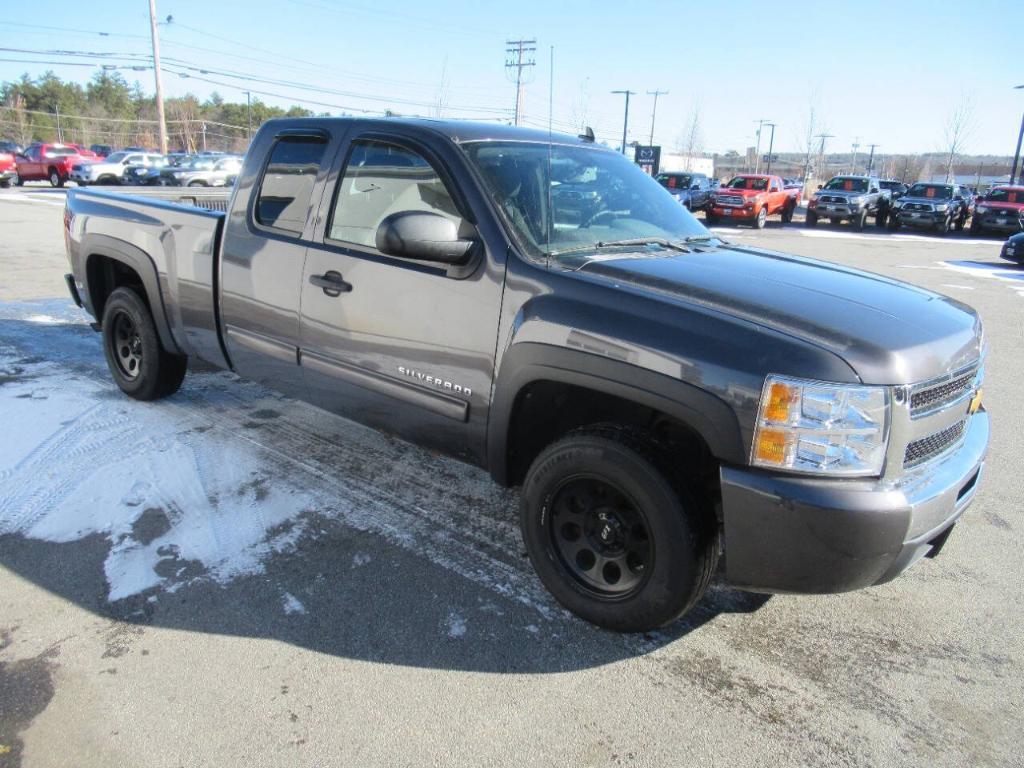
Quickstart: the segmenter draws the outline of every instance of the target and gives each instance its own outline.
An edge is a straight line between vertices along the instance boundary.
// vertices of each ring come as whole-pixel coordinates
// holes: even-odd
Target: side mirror
[[[375,240],[377,249],[388,255],[406,258],[454,264],[463,262],[476,241],[465,239],[459,239],[456,224],[450,220],[438,214],[419,211],[406,211],[389,215],[379,225]]]

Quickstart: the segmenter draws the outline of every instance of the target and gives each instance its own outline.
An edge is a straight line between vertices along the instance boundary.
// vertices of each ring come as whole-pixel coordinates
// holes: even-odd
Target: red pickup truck
[[[28,148],[23,155],[17,157],[17,165],[18,183],[35,180],[48,180],[53,187],[62,187],[68,179],[73,165],[90,161],[81,156],[76,148],[61,144],[37,144]]]
[[[764,227],[768,216],[780,213],[783,223],[789,223],[798,204],[801,190],[797,188],[786,189],[783,180],[779,176],[763,174],[745,174],[737,176],[715,192],[706,214],[708,224],[716,224],[722,219],[734,220],[750,224],[759,229]]]
[[[1017,233],[1024,230],[1024,186],[998,186],[976,200],[974,212],[970,228],[971,234],[979,234],[986,231]]]
[[[12,183],[17,184],[18,176],[15,155],[9,152],[0,151],[0,187],[5,188],[11,186]]]

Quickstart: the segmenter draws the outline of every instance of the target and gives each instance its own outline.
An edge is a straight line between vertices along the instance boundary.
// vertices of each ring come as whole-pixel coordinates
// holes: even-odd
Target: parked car
[[[942,183],[920,182],[914,184],[902,198],[894,203],[889,219],[889,230],[896,231],[902,226],[932,229],[944,236],[954,227],[958,230],[962,230],[970,214],[969,204],[956,185]]]
[[[32,144],[23,154],[16,157],[18,183],[35,180],[48,180],[53,187],[62,187],[70,177],[71,169],[76,165],[86,164],[86,160],[79,155],[76,149],[66,145],[51,143]]]
[[[113,153],[104,160],[97,162],[76,164],[72,169],[70,178],[80,185],[85,186],[91,184],[119,184],[123,182],[126,173],[130,167],[163,165],[163,156],[156,154],[123,151]]]
[[[762,174],[746,174],[735,177],[714,193],[706,211],[706,218],[709,223],[716,223],[723,218],[740,223],[748,223],[758,229],[764,228],[768,216],[780,213],[783,224],[792,221],[793,214],[799,203],[800,191],[795,189],[785,189],[782,179],[778,176]]]
[[[934,292],[829,263],[734,245],[717,238],[640,168],[617,152],[576,137],[495,124],[391,119],[305,118],[267,120],[254,138],[226,213],[92,189],[70,190],[64,218],[71,296],[95,318],[112,378],[130,398],[153,401],[179,389],[190,360],[227,368],[364,423],[487,468],[498,483],[520,487],[522,541],[543,583],[567,608],[589,621],[620,631],[642,631],[670,622],[697,604],[725,551],[722,582],[757,591],[828,593],[881,584],[942,547],[980,485],[990,423],[980,398],[985,352],[981,320],[969,306]],[[605,206],[586,220],[558,218],[546,170],[569,163]],[[189,192],[167,191],[166,199],[189,199]]]
[[[783,177],[783,184],[785,189],[798,189],[802,191],[804,186],[804,181],[800,179]]]
[[[93,144],[88,148],[100,158],[106,158],[115,151],[111,145],[101,144]]]
[[[1001,250],[1000,256],[1004,259],[1016,262],[1018,264],[1024,265],[1024,232],[1020,232],[1009,237],[1004,243]]]
[[[1000,186],[992,189],[976,201],[970,228],[971,234],[980,234],[988,231],[1017,233],[1024,230],[1024,186]]]
[[[81,157],[87,161],[96,161],[101,159],[99,155],[90,149],[87,149],[81,145],[72,143],[67,143],[66,145],[76,150]]]
[[[14,141],[4,141],[0,141],[0,151],[14,155],[23,154],[25,149],[19,144]]]
[[[16,155],[7,151],[0,151],[0,187],[5,188],[18,184],[19,178],[17,171]]]
[[[172,184],[178,186],[207,186],[211,187],[226,186],[228,178],[237,175],[241,169],[242,158],[234,156],[204,156],[196,158],[186,166],[181,166],[170,171],[168,175],[162,175],[161,178],[165,178],[169,175]]]
[[[856,230],[863,230],[869,216],[874,218],[876,226],[881,227],[885,226],[890,207],[889,191],[882,189],[877,177],[845,175],[834,177],[813,195],[809,201],[805,222],[806,227],[814,227],[820,218],[826,218],[833,224],[848,220]]]
[[[664,187],[683,205],[690,211],[705,210],[711,199],[712,193],[717,187],[705,174],[685,172],[663,172],[656,175],[656,180]]]
[[[162,156],[150,156],[149,162],[141,164],[130,164],[126,166],[121,180],[121,184],[136,185],[154,185],[159,183],[160,174],[168,165],[166,158]]]

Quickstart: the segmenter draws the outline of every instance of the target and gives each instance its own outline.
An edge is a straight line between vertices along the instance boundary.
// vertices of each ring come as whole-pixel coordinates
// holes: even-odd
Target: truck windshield
[[[727,188],[736,189],[742,189],[763,191],[768,189],[768,179],[755,177],[735,177],[727,183]]]
[[[843,191],[864,192],[868,192],[868,183],[867,179],[859,178],[847,178],[840,177],[831,179],[825,186],[825,190]]]
[[[663,186],[669,189],[689,189],[692,183],[692,176],[684,174],[677,174],[663,173],[657,175],[656,180]]]
[[[953,197],[953,188],[948,185],[925,184],[919,183],[912,186],[906,195],[910,197],[949,199]]]
[[[469,142],[464,147],[470,159],[479,170],[491,196],[510,224],[527,255],[535,257],[556,256],[561,253],[594,250],[622,241],[676,241],[709,237],[707,230],[654,179],[622,155],[609,150],[589,146],[511,142]]]
[[[1024,204],[1024,189],[997,188],[989,192],[985,197],[986,201],[990,202],[1013,203]]]

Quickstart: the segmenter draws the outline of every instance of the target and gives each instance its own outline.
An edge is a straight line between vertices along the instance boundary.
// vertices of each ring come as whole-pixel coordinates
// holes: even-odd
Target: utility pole
[[[755,164],[754,173],[758,173],[760,168],[760,144],[762,127],[771,121],[768,119],[760,119],[756,121],[758,125],[756,136],[757,137],[755,151]]]
[[[824,134],[819,134],[814,138],[820,138],[821,142],[819,152],[819,158],[818,162],[820,170],[825,170],[823,166],[824,158],[825,143],[826,139],[834,137],[834,135],[823,133]]]
[[[248,91],[246,91],[247,101],[247,112],[248,130],[247,135],[250,142],[252,137],[252,123],[251,100],[251,93]]]
[[[856,171],[856,164],[859,146],[859,137],[855,137],[855,139],[852,145],[852,152],[851,167],[850,172],[852,176]]]
[[[670,92],[666,91],[655,90],[653,91],[647,91],[647,95],[652,95],[654,98],[652,111],[652,115],[650,136],[649,145],[653,146],[654,133],[655,127],[656,112],[658,97],[661,95],[666,95]]]
[[[506,42],[506,52],[507,56],[505,66],[507,71],[515,70],[514,81],[516,85],[516,93],[514,117],[514,125],[519,126],[522,114],[523,80],[523,70],[527,67],[535,66],[535,60],[527,56],[536,51],[536,39],[524,40],[519,40]]]
[[[868,145],[870,148],[870,152],[868,164],[867,169],[867,175],[870,176],[873,166],[873,159],[876,148],[881,145],[874,143]]]
[[[773,123],[766,123],[771,129],[767,163],[766,174],[770,175],[772,159],[772,155],[774,139],[774,132],[777,125]]]
[[[613,90],[611,94],[621,94],[625,95],[625,111],[623,133],[621,152],[624,156],[626,153],[627,134],[628,126],[628,122],[629,104],[630,96],[637,93],[629,90]]]
[[[59,102],[55,106],[56,121],[57,131],[57,139],[59,143],[63,143],[63,136],[60,115],[59,106]]]
[[[207,141],[206,139],[207,125],[204,121],[201,125],[202,149],[205,152],[207,149]]]
[[[151,27],[152,51],[154,66],[156,101],[159,133],[160,153],[166,155],[168,147],[161,76],[161,71],[155,0],[149,0],[149,7]]]
[[[1018,161],[1021,151],[1022,139],[1024,139],[1024,116],[1022,120],[1015,152],[1009,183],[1011,186],[1015,184],[1015,180],[1017,175]],[[1014,87],[1017,89],[1024,89],[1024,85],[1019,85]]]

